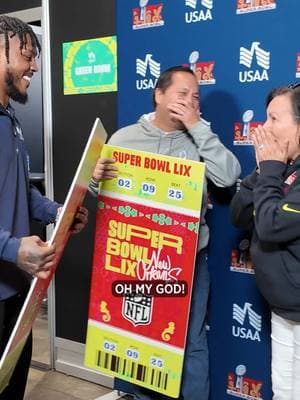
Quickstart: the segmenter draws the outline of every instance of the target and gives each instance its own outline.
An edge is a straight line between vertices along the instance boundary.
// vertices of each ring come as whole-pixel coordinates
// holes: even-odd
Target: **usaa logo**
[[[296,78],[300,78],[300,51],[298,54],[297,52],[296,65]]]
[[[185,5],[190,8],[194,10],[194,11],[185,12],[185,22],[188,23],[195,23],[204,21],[211,20],[213,19],[212,14],[213,4],[213,0],[185,0]],[[199,9],[197,9],[198,2],[202,7]]]
[[[240,56],[239,63],[244,66],[248,68],[248,70],[240,71],[239,74],[239,81],[243,83],[250,82],[269,80],[268,72],[270,68],[270,52],[265,50],[260,47],[260,42],[254,41],[256,42],[252,42],[250,49],[244,47],[240,47]],[[255,58],[256,63],[259,68],[253,69],[252,65]]]
[[[139,0],[139,8],[134,8],[133,11],[133,22],[132,20],[133,26],[131,27],[135,30],[136,29],[150,28],[164,25],[163,15],[162,17],[163,3],[152,5],[148,5],[148,0]]]
[[[236,12],[237,14],[241,14],[255,12],[262,11],[271,10],[276,8],[276,1],[274,0],[237,0],[237,8]]]
[[[136,90],[142,90],[152,89],[155,87],[157,80],[160,75],[161,70],[161,66],[159,62],[158,62],[153,59],[153,55],[148,53],[146,55],[144,60],[139,58],[136,59],[136,73],[142,77],[142,79],[136,79]]]
[[[245,365],[241,364],[235,368],[235,372],[229,372],[227,378],[227,391],[226,389],[227,394],[236,397],[244,399],[253,400],[262,400],[262,396],[261,389],[262,391],[263,381],[255,380],[247,376],[246,375],[247,369]]]
[[[260,334],[262,327],[262,317],[258,314],[252,309],[252,304],[247,302],[243,305],[243,308],[238,305],[234,303],[233,306],[233,319],[239,323],[237,324],[233,324],[232,329],[232,335],[241,339],[261,342]]]
[[[213,61],[199,61],[200,56],[198,51],[193,51],[190,53],[189,60],[189,64],[184,64],[184,66],[188,66],[195,74],[197,78],[199,85],[204,85],[213,84],[217,83],[213,73],[214,71],[215,62]]]
[[[254,111],[250,109],[244,112],[242,116],[242,122],[235,122],[234,127],[234,137],[233,144],[236,145],[253,145],[253,142],[251,138],[251,135],[259,125],[263,125],[263,122],[253,121],[252,122],[254,115]]]

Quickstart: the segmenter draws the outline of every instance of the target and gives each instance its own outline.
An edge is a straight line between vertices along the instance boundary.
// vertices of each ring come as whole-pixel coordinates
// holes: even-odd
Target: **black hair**
[[[184,66],[174,66],[164,71],[159,77],[156,83],[153,93],[153,98],[152,96],[154,108],[156,107],[155,94],[156,89],[160,89],[163,93],[172,83],[172,78],[175,72],[184,72],[189,73],[195,76],[194,72],[188,67]]]
[[[20,50],[26,48],[27,42],[27,35],[29,35],[31,39],[32,45],[37,50],[37,54],[40,54],[41,48],[40,42],[30,26],[26,23],[15,17],[10,17],[6,15],[0,15],[0,34],[4,34],[5,46],[5,51],[7,62],[9,64],[9,39],[17,35],[18,35],[20,42]]]
[[[283,86],[273,89],[268,95],[266,101],[266,108],[274,98],[281,95],[286,95],[286,94],[290,95],[294,118],[299,124],[300,118],[300,84],[298,81],[298,83],[287,85],[289,86]]]

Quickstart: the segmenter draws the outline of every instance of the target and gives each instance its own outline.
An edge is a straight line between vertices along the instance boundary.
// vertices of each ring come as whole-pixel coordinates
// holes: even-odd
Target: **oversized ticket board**
[[[70,234],[70,228],[77,210],[83,201],[95,167],[103,146],[107,137],[107,134],[99,118],[96,118],[84,151],[71,185],[57,223],[49,242],[56,245],[56,252],[55,265],[47,279],[33,278],[30,289],[10,338],[0,360],[0,393],[4,390],[8,383],[31,329],[33,323],[39,311],[41,303],[45,296],[50,283],[61,258],[64,249]]]
[[[204,171],[203,163],[105,145],[102,152],[103,156],[116,158],[118,170],[118,178],[103,182],[98,200],[98,206],[87,338],[85,360],[87,366],[176,398],[179,394],[191,294],[192,282],[199,227]]]

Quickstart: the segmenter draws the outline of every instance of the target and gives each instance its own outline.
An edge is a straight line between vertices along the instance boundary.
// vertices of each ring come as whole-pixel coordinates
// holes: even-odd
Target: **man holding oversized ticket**
[[[187,338],[180,399],[191,400],[207,400],[209,396],[208,352],[205,325],[207,302],[209,290],[209,278],[207,268],[206,253],[209,237],[209,231],[204,218],[207,207],[207,188],[206,179],[211,180],[216,186],[225,187],[233,185],[240,174],[240,166],[238,160],[220,141],[217,135],[210,130],[210,123],[200,117],[199,92],[197,80],[192,70],[180,66],[171,68],[162,73],[157,82],[153,96],[155,112],[143,115],[136,124],[125,127],[116,132],[109,140],[110,145],[117,146],[171,156],[184,159],[204,162],[206,166],[201,215],[201,222],[197,256],[195,265],[194,280]],[[117,169],[114,164],[114,159],[103,158],[98,161],[90,188],[97,195],[99,179],[111,179],[117,177]],[[152,391],[134,386],[133,391],[133,398],[142,400],[163,398],[167,398]],[[165,168],[165,171],[174,174],[189,175],[188,167],[181,165],[179,161],[172,171],[168,171],[168,164],[151,165],[152,161],[149,157],[148,168],[158,169]],[[138,156],[130,156],[126,162],[138,166],[140,161]],[[119,154],[115,152],[113,157],[120,162],[125,162],[118,159]]]

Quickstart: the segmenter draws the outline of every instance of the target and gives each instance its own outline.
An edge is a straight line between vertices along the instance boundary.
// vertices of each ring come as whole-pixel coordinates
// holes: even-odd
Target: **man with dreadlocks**
[[[10,99],[24,104],[27,100],[27,91],[32,77],[37,70],[36,58],[41,49],[38,39],[30,27],[19,19],[6,16],[0,16],[0,352],[3,351],[22,306],[29,287],[31,276],[46,278],[54,264],[55,252],[55,245],[49,246],[37,236],[30,236],[29,222],[31,218],[46,224],[55,222],[60,205],[42,196],[29,182],[29,158],[24,143],[21,127],[10,104]],[[9,384],[0,395],[0,400],[23,400],[31,357],[32,339],[30,334],[19,359]],[[80,231],[87,222],[87,210],[82,206],[78,211],[72,227],[72,232],[76,233]]]

